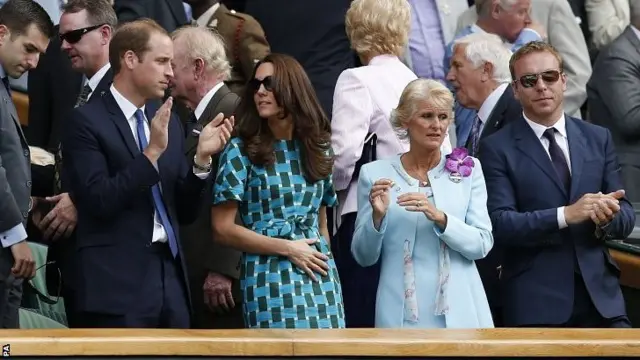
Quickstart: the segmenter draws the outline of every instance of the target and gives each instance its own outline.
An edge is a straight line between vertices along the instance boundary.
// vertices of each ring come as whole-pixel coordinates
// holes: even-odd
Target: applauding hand
[[[225,119],[223,114],[219,113],[211,122],[204,127],[199,136],[198,144],[196,152],[198,159],[208,159],[213,155],[219,153],[224,147],[230,138],[235,122],[233,115],[229,118]]]
[[[388,179],[380,179],[375,182],[372,187],[370,191],[369,200],[372,207],[372,213],[374,225],[377,230],[379,230],[381,222],[385,215],[387,211],[390,201],[390,196],[389,191],[393,185],[393,181]]]
[[[446,214],[438,209],[428,201],[427,195],[420,193],[405,193],[407,194],[400,195],[397,200],[398,205],[403,207],[408,211],[424,213],[426,217],[437,225],[443,230],[446,228],[447,220]]]

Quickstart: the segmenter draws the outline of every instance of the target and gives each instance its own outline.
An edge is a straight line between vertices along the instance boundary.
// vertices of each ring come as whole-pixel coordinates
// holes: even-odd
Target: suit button
[[[30,153],[28,149],[25,149],[24,151],[24,155],[25,157],[29,157],[30,155]]]
[[[30,180],[26,182],[26,186],[29,188],[33,187],[32,186],[32,180],[31,182]]]

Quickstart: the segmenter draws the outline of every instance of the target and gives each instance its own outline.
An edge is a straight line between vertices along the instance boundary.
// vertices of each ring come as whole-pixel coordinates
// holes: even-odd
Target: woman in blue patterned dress
[[[330,148],[330,125],[318,102],[310,81],[300,64],[290,56],[272,53],[257,65],[252,79],[247,87],[238,111],[237,137],[232,138],[220,158],[213,196],[212,221],[215,240],[243,252],[240,280],[243,297],[243,307],[246,326],[252,328],[344,328],[344,314],[340,282],[328,241],[326,207],[336,206],[337,198],[331,179],[333,160]],[[238,212],[245,226],[238,225],[235,220]]]

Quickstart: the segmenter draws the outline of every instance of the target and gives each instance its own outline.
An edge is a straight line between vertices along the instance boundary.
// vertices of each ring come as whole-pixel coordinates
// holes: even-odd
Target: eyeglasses
[[[552,84],[556,82],[560,79],[562,72],[557,70],[548,70],[543,72],[534,74],[529,74],[521,76],[518,80],[521,85],[525,88],[530,88],[534,87],[537,83],[540,77],[546,84]]]
[[[273,81],[274,83],[272,76],[268,76],[261,80],[255,78],[250,80],[249,84],[254,93],[258,92],[259,88],[260,90],[261,85],[263,85],[266,91],[272,92],[273,90]]]
[[[97,25],[83,28],[70,31],[59,35],[61,42],[67,41],[70,44],[74,44],[80,41],[83,36],[87,33],[94,30],[107,24],[101,24]]]

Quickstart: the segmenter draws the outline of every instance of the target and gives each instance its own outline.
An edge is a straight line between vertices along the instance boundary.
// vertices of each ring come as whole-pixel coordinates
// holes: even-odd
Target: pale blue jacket
[[[413,327],[432,327],[429,317],[433,317],[437,281],[433,281],[435,275],[415,273],[416,289],[419,296],[422,289],[424,295],[416,300],[422,308],[420,317],[425,319],[423,326],[413,324],[409,326],[404,320],[403,246],[405,239],[438,245],[441,240],[449,247],[450,277],[446,299],[449,309],[444,320],[446,328],[493,328],[493,323],[490,310],[481,280],[474,261],[486,257],[493,245],[492,227],[487,208],[487,193],[482,170],[478,160],[474,159],[475,165],[471,175],[457,183],[451,180],[445,166],[444,154],[439,164],[428,173],[436,207],[447,215],[447,227],[442,233],[432,225],[432,231],[416,232],[418,222],[429,221],[423,213],[407,211],[395,203],[399,195],[410,192],[418,192],[418,181],[409,177],[403,169],[399,156],[366,164],[361,169],[358,186],[358,214],[351,249],[354,257],[361,266],[371,266],[381,259],[381,275],[377,294],[376,313],[376,327],[392,328]],[[378,231],[374,228],[369,193],[373,183],[382,178],[393,180],[395,185],[391,192],[390,205]],[[438,261],[437,251],[427,254],[418,254],[421,259],[429,258],[428,262]],[[415,251],[412,260],[417,261]],[[434,269],[438,267],[424,263]]]

